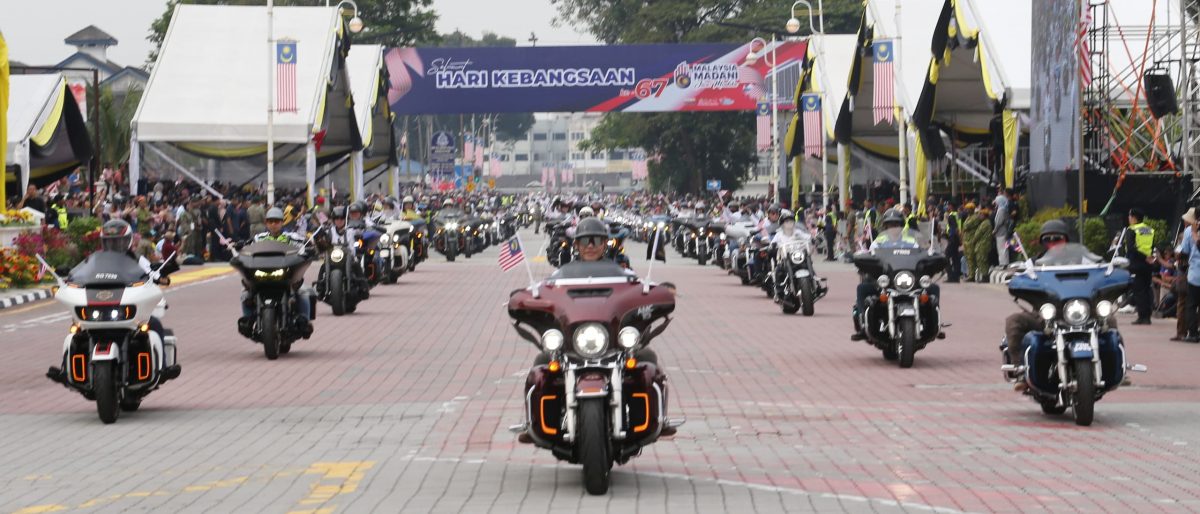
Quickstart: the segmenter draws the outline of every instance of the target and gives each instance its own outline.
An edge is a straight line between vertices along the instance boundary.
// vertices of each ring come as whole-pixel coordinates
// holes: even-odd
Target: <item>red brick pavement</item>
[[[228,277],[171,292],[167,323],[179,336],[183,377],[147,398],[144,410],[117,423],[184,431],[174,417],[210,411],[214,424],[182,448],[196,463],[212,460],[197,444],[228,444],[241,420],[271,419],[285,428],[287,445],[248,447],[234,459],[246,466],[304,467],[318,460],[368,458],[374,462],[346,509],[365,510],[543,510],[550,500],[623,511],[622,498],[633,497],[637,508],[655,510],[655,505],[690,510],[862,510],[1026,511],[1031,510],[1200,511],[1197,457],[1200,385],[1190,367],[1200,347],[1166,342],[1173,330],[1166,323],[1125,329],[1133,361],[1148,364],[1152,371],[1100,402],[1093,427],[1076,428],[1067,417],[1047,417],[1001,382],[997,347],[1003,316],[1015,309],[1000,287],[968,284],[943,286],[948,338],[918,352],[914,368],[901,371],[870,346],[848,340],[855,276],[843,265],[820,265],[832,288],[812,318],[784,315],[763,295],[710,266],[702,268],[672,255],[670,264],[655,266],[654,279],[675,281],[681,291],[674,323],[655,345],[671,376],[672,414],[689,420],[674,440],[661,442],[617,473],[609,504],[580,497],[576,468],[556,465],[549,453],[516,443],[504,428],[520,419],[522,374],[536,350],[515,336],[502,306],[508,292],[527,282],[521,268],[501,275],[493,252],[450,264],[435,258],[394,286],[380,286],[355,314],[336,319],[321,305],[315,335],[276,362],[265,361],[260,348],[236,334],[238,281]],[[35,428],[0,446],[16,462],[32,462],[57,448],[46,441],[62,434],[101,430],[90,403],[40,376],[56,360],[66,323],[23,322],[55,313],[57,306],[0,316],[2,342],[8,366],[0,376],[0,424]],[[238,485],[229,499],[263,490],[258,501],[293,502],[303,494],[303,483],[281,491],[266,485]],[[223,509],[233,500],[218,498],[187,505]],[[0,484],[11,483],[32,470],[0,472]],[[56,499],[55,494],[31,485],[25,496]],[[537,263],[539,277],[550,269]]]

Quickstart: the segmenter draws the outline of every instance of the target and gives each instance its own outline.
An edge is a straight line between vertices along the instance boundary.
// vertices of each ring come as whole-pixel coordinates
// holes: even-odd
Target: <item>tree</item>
[[[438,37],[434,27],[437,15],[430,7],[433,0],[356,0],[360,17],[365,24],[361,33],[351,35],[351,40],[356,43],[381,44],[388,47],[409,46],[415,42]],[[176,5],[183,4],[218,5],[263,5],[263,0],[169,0],[163,14],[151,24],[148,40],[155,44],[148,61],[153,64],[163,41]],[[275,0],[275,6],[310,6],[323,5],[318,0]]]
[[[591,149],[639,147],[660,158],[650,165],[652,189],[700,192],[708,179],[720,179],[725,189],[737,189],[758,157],[753,146],[753,114],[738,112],[716,113],[609,113],[587,143]],[[741,0],[662,0],[654,2],[639,0],[551,0],[558,10],[557,21],[582,28],[607,44],[628,43],[745,42],[756,36],[765,36],[776,30],[781,36],[791,1]],[[863,7],[859,0],[824,0],[826,33],[852,33],[857,30]],[[807,26],[807,14],[800,8],[796,14]]]
[[[99,160],[102,168],[115,168],[127,161],[130,153],[131,121],[139,104],[142,93],[140,89],[129,90],[119,101],[115,100],[111,87],[101,87],[98,104],[96,97],[96,89],[89,85],[87,89],[87,101],[89,105],[98,105],[100,134]]]

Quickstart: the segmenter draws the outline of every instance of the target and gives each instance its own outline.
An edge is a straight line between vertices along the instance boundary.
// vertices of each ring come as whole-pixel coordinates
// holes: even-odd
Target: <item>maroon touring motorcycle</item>
[[[544,352],[527,377],[525,392],[525,422],[511,428],[538,447],[551,450],[558,459],[582,465],[585,487],[591,495],[605,494],[609,488],[609,473],[614,463],[623,464],[661,436],[670,435],[683,420],[667,420],[667,378],[646,346],[666,328],[676,304],[673,285],[645,283],[610,261],[572,263],[538,286],[513,292],[507,306],[517,332]]]

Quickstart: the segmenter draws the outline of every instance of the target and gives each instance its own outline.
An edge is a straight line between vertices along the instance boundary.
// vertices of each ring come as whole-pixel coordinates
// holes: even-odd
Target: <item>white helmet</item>
[[[594,210],[589,206],[585,206],[579,210],[579,217],[582,218],[594,216],[595,214]]]

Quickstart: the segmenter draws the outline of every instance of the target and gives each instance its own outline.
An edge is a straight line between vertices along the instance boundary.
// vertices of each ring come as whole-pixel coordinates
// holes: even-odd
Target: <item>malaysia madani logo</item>
[[[674,81],[677,87],[684,89],[688,88],[692,84],[692,79],[690,73],[691,67],[685,60],[677,66],[674,72]]]

